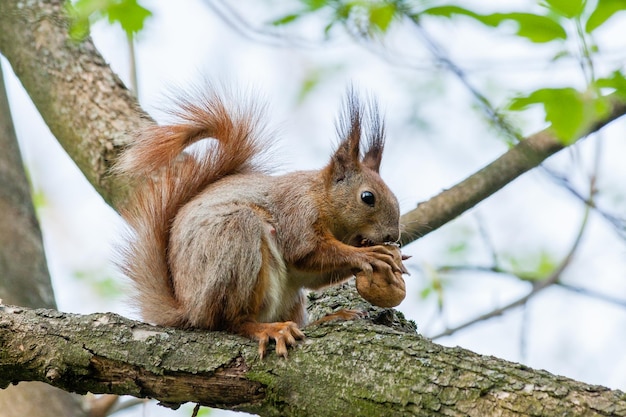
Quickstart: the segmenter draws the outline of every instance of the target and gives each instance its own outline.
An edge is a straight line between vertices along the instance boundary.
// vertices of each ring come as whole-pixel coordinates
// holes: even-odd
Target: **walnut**
[[[385,245],[393,254],[395,264],[403,271],[388,273],[375,268],[371,276],[368,277],[366,273],[360,272],[356,274],[356,286],[357,290],[362,297],[374,305],[385,308],[390,308],[399,305],[405,297],[406,293],[405,284],[402,274],[408,272],[402,263],[403,257],[398,246],[394,245]]]

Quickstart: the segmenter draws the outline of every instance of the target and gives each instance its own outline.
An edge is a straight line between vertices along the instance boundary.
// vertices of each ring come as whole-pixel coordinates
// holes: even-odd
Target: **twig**
[[[483,321],[499,316],[512,309],[526,304],[531,298],[545,289],[558,282],[562,274],[570,264],[579,246],[587,226],[589,217],[590,208],[585,206],[584,216],[576,238],[571,247],[568,253],[560,264],[546,279],[533,283],[532,290],[522,297],[502,307],[497,308],[489,312],[479,316],[453,328],[449,328],[442,332],[430,338],[434,340],[442,337],[451,335],[461,330]]]
[[[621,299],[586,288],[581,287],[561,282],[555,283],[560,287],[569,291],[574,292],[587,297],[596,299],[615,305],[619,307],[626,308],[626,300]]]
[[[139,97],[138,77],[137,62],[136,57],[135,42],[135,38],[132,36],[127,36],[128,49],[129,59],[129,74],[131,90],[135,97]]]
[[[479,232],[480,235],[483,241],[490,253],[492,260],[493,265],[498,265],[499,263],[498,254],[494,246],[490,236],[481,217],[479,213],[476,213],[475,217]]]
[[[293,35],[285,36],[280,33],[255,28],[251,23],[247,21],[232,7],[223,1],[215,0],[204,0],[204,2],[210,9],[236,32],[245,38],[256,42],[260,42],[275,47],[288,47],[309,48],[311,49],[323,47],[324,43],[311,41]]]
[[[590,207],[606,221],[612,226],[619,237],[626,240],[626,218],[622,218],[608,212],[597,205],[594,201],[590,201],[578,190],[575,187],[566,176],[544,165],[543,164],[540,168],[547,176],[577,199]]]

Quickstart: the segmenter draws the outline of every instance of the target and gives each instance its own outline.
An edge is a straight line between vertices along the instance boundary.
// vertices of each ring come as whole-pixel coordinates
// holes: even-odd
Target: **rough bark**
[[[350,322],[329,323],[307,329],[307,339],[292,350],[287,360],[271,355],[264,360],[258,360],[256,344],[239,337],[222,333],[174,330],[135,322],[113,314],[74,315],[48,310],[31,310],[5,306],[0,308],[0,341],[4,347],[0,360],[0,387],[19,380],[43,381],[68,391],[123,394],[155,398],[172,407],[189,400],[208,406],[247,411],[264,415],[303,416],[411,415],[416,416],[626,416],[626,393],[590,385],[495,358],[482,356],[460,348],[447,348],[433,343],[415,333],[408,333],[363,319]]]
[[[114,206],[124,199],[123,187],[115,183],[115,178],[107,175],[112,162],[128,137],[129,132],[137,129],[145,115],[139,108],[134,98],[119,79],[110,69],[91,41],[75,42],[68,38],[68,20],[63,13],[63,0],[2,0],[0,4],[0,51],[7,59],[52,132],[86,177],[108,203]]]
[[[3,80],[2,70],[0,67],[0,150],[0,214],[0,278],[0,298],[7,302],[28,307],[55,308],[54,295],[48,272],[41,233],[31,199],[30,188],[24,169],[12,120]]]
[[[1,66],[0,69],[0,150],[0,237],[0,301],[32,307],[56,308],[54,297],[46,262],[41,233],[32,202],[29,185],[23,166],[6,94]],[[3,417],[50,415],[80,416],[85,414],[80,400],[74,395],[40,382],[24,382],[0,392],[0,408]]]

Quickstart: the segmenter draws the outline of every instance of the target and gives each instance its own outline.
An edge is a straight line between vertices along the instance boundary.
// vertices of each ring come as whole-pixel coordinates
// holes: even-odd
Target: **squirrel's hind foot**
[[[305,336],[296,323],[291,321],[285,322],[264,323],[250,322],[244,323],[238,330],[239,333],[259,341],[258,353],[261,358],[265,357],[269,341],[272,340],[276,342],[276,354],[285,358],[288,356],[288,347],[295,345],[297,340],[303,340]]]

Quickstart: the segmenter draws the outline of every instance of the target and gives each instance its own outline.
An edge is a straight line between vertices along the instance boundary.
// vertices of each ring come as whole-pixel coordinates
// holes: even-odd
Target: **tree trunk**
[[[41,233],[32,203],[29,185],[24,170],[11,117],[1,67],[0,68],[0,150],[0,214],[0,292],[0,301],[32,307],[56,308],[54,297],[46,262]],[[46,415],[69,416],[85,416],[79,397],[40,382],[24,382],[0,392],[0,408],[3,417],[39,416]]]

